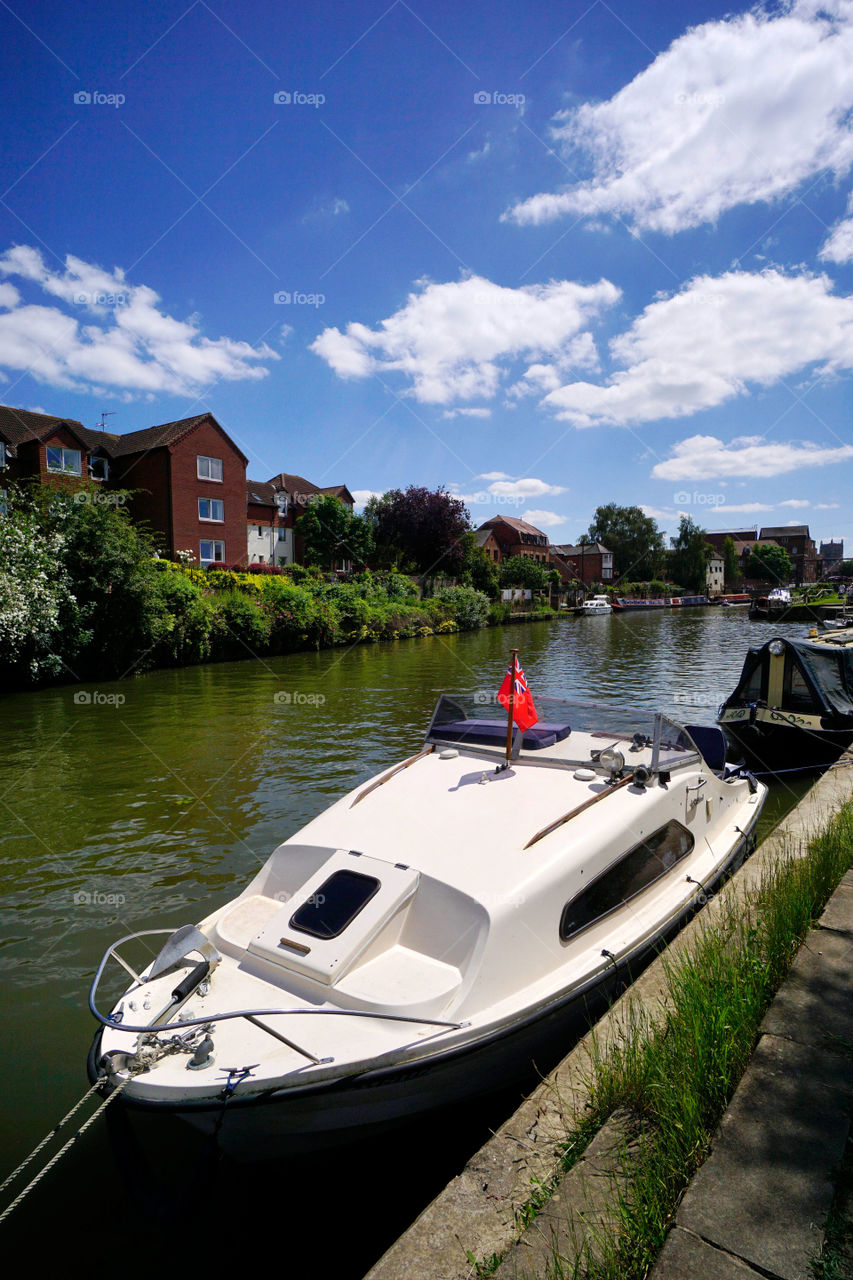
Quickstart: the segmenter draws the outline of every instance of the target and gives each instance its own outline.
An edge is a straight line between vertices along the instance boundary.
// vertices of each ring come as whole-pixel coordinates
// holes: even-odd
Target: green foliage
[[[722,554],[724,563],[724,583],[726,588],[733,589],[740,581],[740,566],[734,541],[729,535],[724,541]]]
[[[318,495],[309,504],[306,511],[295,523],[295,533],[304,540],[307,564],[331,570],[339,563],[349,561],[362,566],[373,551],[373,525],[361,516],[354,515],[349,507],[333,495]]]
[[[445,607],[460,629],[474,629],[484,626],[488,617],[490,601],[487,595],[470,587],[457,586],[443,588],[436,592],[434,599],[441,605]]]
[[[663,566],[665,557],[664,539],[654,520],[636,506],[624,507],[612,503],[597,507],[589,532],[579,541],[589,543],[600,542],[613,553],[615,574],[620,578],[624,576],[655,578]]]
[[[707,563],[715,553],[714,549],[706,540],[705,531],[688,516],[681,516],[678,535],[672,539],[672,550],[670,554],[670,573],[674,581],[681,583],[692,593],[699,594],[705,591],[707,583]]]
[[[752,547],[744,568],[746,577],[783,585],[789,583],[793,570],[793,562],[785,549],[776,545],[756,545]]]
[[[502,561],[499,567],[499,583],[501,588],[522,588],[537,591],[545,590],[549,584],[549,571],[546,566],[536,561],[531,557],[518,555],[509,557]]]
[[[463,502],[450,494],[441,486],[432,492],[423,487],[409,486],[405,491],[392,490],[370,499],[365,508],[365,517],[372,526],[375,542],[375,557],[377,565],[417,573],[424,576],[459,576],[463,573],[465,561],[464,535],[470,526],[470,515]]]

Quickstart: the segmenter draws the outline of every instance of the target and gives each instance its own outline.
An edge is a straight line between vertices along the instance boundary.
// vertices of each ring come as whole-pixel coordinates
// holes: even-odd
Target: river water
[[[86,998],[94,967],[110,942],[139,928],[174,927],[197,920],[238,893],[276,846],[344,791],[418,749],[439,692],[497,690],[515,645],[533,692],[664,711],[685,722],[713,723],[716,707],[736,682],[747,647],[765,641],[778,627],[748,620],[745,610],[719,608],[580,618],[237,663],[155,672],[135,679],[7,696],[0,703],[0,967],[3,996],[2,1180],[84,1092],[86,1053],[94,1030]],[[127,1131],[117,1106],[111,1106],[2,1226],[9,1242],[37,1243],[40,1255],[117,1267],[145,1245],[165,1264],[180,1246],[183,1264],[210,1265],[209,1243],[229,1253],[244,1238],[272,1257],[277,1245],[286,1275],[327,1275],[357,1280],[511,1110],[512,1096],[433,1125],[336,1157],[285,1163],[232,1166],[222,1154],[165,1123]],[[766,831],[804,793],[802,783],[776,783],[762,822]],[[27,1183],[26,1175],[4,1192],[1,1208]],[[785,634],[804,635],[805,626],[788,625]]]

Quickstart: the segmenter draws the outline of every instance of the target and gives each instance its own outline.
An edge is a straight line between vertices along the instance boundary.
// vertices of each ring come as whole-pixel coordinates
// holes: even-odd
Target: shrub
[[[452,612],[453,618],[460,629],[473,629],[485,625],[489,614],[490,602],[485,594],[472,588],[459,586],[441,588],[434,597],[440,604],[447,605]]]

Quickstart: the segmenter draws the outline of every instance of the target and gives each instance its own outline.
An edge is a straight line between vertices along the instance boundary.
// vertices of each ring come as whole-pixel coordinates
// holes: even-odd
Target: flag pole
[[[506,763],[505,768],[509,766],[511,758],[514,720],[513,720],[518,649],[511,649],[510,683],[506,747]]]

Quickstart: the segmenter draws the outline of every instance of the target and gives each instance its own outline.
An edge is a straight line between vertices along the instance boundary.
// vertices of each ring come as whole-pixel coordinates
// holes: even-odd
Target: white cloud
[[[801,508],[807,508],[812,504],[807,500],[787,499],[777,504],[782,507]]]
[[[212,340],[203,336],[196,316],[180,322],[158,309],[159,296],[146,285],[129,285],[120,269],[109,272],[69,254],[62,273],[49,268],[36,248],[17,245],[0,256],[0,274],[26,280],[71,309],[69,313],[56,305],[23,304],[12,285],[0,283],[1,297],[11,309],[0,315],[0,368],[26,371],[42,383],[77,390],[194,394],[215,381],[264,378],[269,371],[258,363],[279,358],[265,343],[257,347],[227,338]]]
[[[853,459],[853,445],[828,448],[809,442],[793,443],[776,443],[757,437],[739,437],[727,444],[715,437],[696,435],[682,441],[676,445],[670,458],[656,465],[651,473],[654,478],[672,480],[703,480],[719,476],[768,478],[808,468],[839,464]],[[729,509],[747,510],[743,507]]]
[[[373,497],[382,497],[382,492],[369,489],[356,489],[351,491],[354,502],[354,506],[359,509],[363,509],[369,500]]]
[[[439,283],[419,282],[417,292],[410,294],[404,307],[372,330],[360,323],[350,323],[343,334],[337,327],[324,330],[310,346],[342,379],[401,373],[410,380],[414,397],[421,402],[442,405],[495,397],[511,361],[560,360],[589,321],[620,298],[619,290],[605,279],[588,286],[564,280],[513,289],[501,286],[482,277],[470,276],[458,282]]]
[[[788,275],[769,269],[761,273],[730,272],[720,277],[695,277],[677,295],[650,303],[628,331],[611,342],[611,355],[628,368],[615,372],[605,384],[575,381],[548,393],[542,404],[578,426],[615,425],[687,416],[743,394],[750,383],[766,387],[813,364],[829,372],[853,368],[853,298],[834,296],[826,276]]]
[[[774,15],[762,9],[691,28],[610,100],[558,114],[552,132],[564,155],[576,169],[582,152],[590,157],[593,177],[561,192],[537,194],[503,215],[521,224],[539,224],[567,214],[590,217],[608,215],[633,219],[636,226],[671,233],[717,219],[722,212],[739,204],[775,200],[825,170],[842,176],[853,164],[853,141],[847,116],[853,106],[853,16],[848,0],[827,0],[826,4],[789,0]]]
[[[564,487],[556,485],[532,477],[513,479],[506,478],[494,481],[488,486],[489,492],[496,497],[503,499],[514,498],[529,498],[547,495],[558,495],[567,491]]]
[[[521,519],[543,530],[566,524],[567,518],[551,511],[539,509],[529,509],[522,512]]]
[[[491,417],[492,409],[484,407],[471,407],[469,408],[461,408],[445,411],[441,416],[446,419],[452,419],[458,416],[465,416],[475,418],[487,418]]]
[[[814,510],[829,510],[838,509],[840,505],[839,503],[819,503],[814,506]]]
[[[853,216],[849,216],[836,224],[819,253],[819,257],[823,260],[843,264],[853,261]],[[853,214],[853,196],[848,202],[848,214]]]

